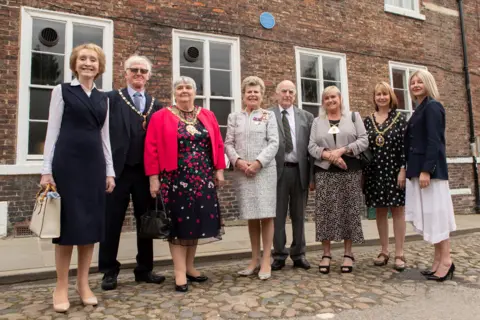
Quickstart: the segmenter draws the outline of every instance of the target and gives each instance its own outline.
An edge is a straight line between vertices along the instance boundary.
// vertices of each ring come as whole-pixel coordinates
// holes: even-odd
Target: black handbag
[[[154,239],[167,239],[170,235],[172,225],[171,220],[161,195],[157,195],[155,199],[155,210],[149,210],[144,214],[140,217],[141,223],[139,232],[139,236],[143,238]],[[161,211],[158,207],[159,197],[162,205]]]
[[[373,155],[373,154],[369,148],[366,149],[366,150],[359,154],[359,157],[361,162],[362,168],[364,168],[368,166],[372,161],[374,156]],[[356,118],[355,112],[354,112],[351,113],[352,121],[354,124],[356,120]]]

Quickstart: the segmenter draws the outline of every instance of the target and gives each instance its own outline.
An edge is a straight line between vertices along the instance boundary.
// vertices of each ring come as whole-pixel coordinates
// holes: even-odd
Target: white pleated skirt
[[[412,224],[416,232],[422,235],[425,241],[435,244],[440,242],[449,238],[451,232],[456,230],[456,226],[453,205],[449,187],[448,180],[432,179],[429,186],[421,190],[418,178],[406,179],[405,219]]]

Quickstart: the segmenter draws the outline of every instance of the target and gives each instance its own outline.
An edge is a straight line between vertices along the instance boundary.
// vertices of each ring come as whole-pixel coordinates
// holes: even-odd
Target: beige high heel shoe
[[[258,272],[260,268],[260,265],[258,265],[253,269],[246,268],[237,272],[238,275],[243,276],[249,276],[255,273],[259,273]]]
[[[63,313],[67,312],[70,307],[70,303],[68,301],[64,303],[55,303],[55,289],[52,295],[53,308],[55,312],[59,313]]]
[[[95,295],[88,298],[84,299],[81,295],[79,291],[78,284],[76,284],[75,287],[76,291],[79,295],[82,302],[85,306],[89,306],[90,305],[94,306],[98,305],[98,300]]]

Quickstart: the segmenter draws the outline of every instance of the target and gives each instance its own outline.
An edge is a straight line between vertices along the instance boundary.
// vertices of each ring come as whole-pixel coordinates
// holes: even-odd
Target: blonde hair
[[[126,72],[133,64],[144,64],[149,72],[149,74],[151,73],[152,69],[152,65],[151,61],[145,56],[133,55],[126,60],[124,64],[125,66],[124,68]]]
[[[323,105],[323,103],[325,96],[331,93],[333,93],[337,94],[340,99],[341,111],[342,115],[346,114],[345,113],[345,110],[342,97],[341,94],[341,92],[338,87],[337,87],[333,85],[325,88],[322,93],[322,103],[319,112],[319,117],[326,118],[327,114],[326,115],[326,111]]]
[[[242,93],[244,94],[247,87],[252,86],[260,86],[262,96],[264,95],[265,91],[265,86],[264,81],[260,78],[256,76],[247,76],[242,82],[242,87],[241,85]]]
[[[409,78],[409,89],[410,95],[413,100],[417,99],[416,98],[410,88],[410,84],[412,80],[415,76],[419,78],[423,83],[428,96],[433,97],[431,98],[437,99],[439,98],[439,94],[437,85],[433,76],[429,71],[425,70],[416,70]]]
[[[106,59],[105,54],[102,48],[95,44],[91,43],[86,43],[88,44],[83,44],[78,46],[73,49],[71,54],[70,57],[70,69],[78,79],[78,74],[76,70],[76,64],[79,54],[81,50],[86,49],[91,50],[97,53],[99,65],[98,72],[94,79],[96,79],[102,74],[105,72]]]
[[[385,81],[381,81],[376,84],[373,91],[373,101],[375,108],[376,112],[377,111],[379,110],[377,105],[376,104],[375,99],[376,93],[377,91],[381,92],[386,93],[390,96],[390,101],[389,106],[391,110],[395,110],[398,106],[398,100],[395,93],[391,86],[386,82]]]

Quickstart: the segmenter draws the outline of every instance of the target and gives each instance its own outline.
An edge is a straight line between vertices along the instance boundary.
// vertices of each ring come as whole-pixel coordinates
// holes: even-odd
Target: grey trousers
[[[293,261],[304,257],[306,244],[305,239],[305,211],[308,189],[303,190],[301,186],[299,171],[299,167],[284,167],[282,177],[277,184],[277,198],[276,217],[274,221],[274,250],[272,255],[275,260],[286,260],[289,255]],[[287,212],[289,212],[292,225],[293,240],[289,250],[285,247],[286,243],[286,235],[285,228]]]

